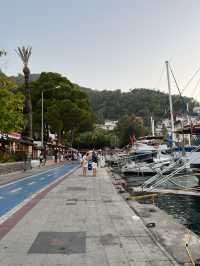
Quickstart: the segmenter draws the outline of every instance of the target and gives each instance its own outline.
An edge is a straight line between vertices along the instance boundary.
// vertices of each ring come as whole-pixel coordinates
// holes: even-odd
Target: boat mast
[[[155,132],[154,121],[153,117],[151,115],[151,126],[152,132],[152,136],[155,136]]]
[[[169,99],[170,109],[171,123],[171,127],[172,133],[171,131],[172,142],[173,147],[174,145],[174,125],[173,110],[172,104],[171,89],[170,81],[169,72],[169,63],[168,61],[164,62],[166,63],[167,81],[168,83]]]
[[[188,124],[190,127],[191,129],[191,118],[189,116],[189,105],[187,102],[187,120]],[[191,146],[191,134],[189,134],[188,137],[189,146]]]

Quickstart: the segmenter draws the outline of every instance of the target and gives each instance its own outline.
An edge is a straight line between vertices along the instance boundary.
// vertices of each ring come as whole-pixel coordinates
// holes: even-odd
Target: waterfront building
[[[107,120],[103,123],[105,124],[98,124],[97,127],[105,130],[110,131],[114,130],[114,129],[116,126],[118,122],[117,120]]]

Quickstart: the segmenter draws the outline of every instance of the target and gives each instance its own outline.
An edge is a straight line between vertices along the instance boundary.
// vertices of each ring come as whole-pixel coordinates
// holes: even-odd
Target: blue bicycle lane
[[[29,198],[34,194],[49,185],[60,177],[61,177],[78,167],[78,164],[66,164],[60,167],[54,168],[41,173],[40,173],[30,176],[24,178],[5,185],[0,186],[0,217],[6,214],[14,208],[25,200]]]

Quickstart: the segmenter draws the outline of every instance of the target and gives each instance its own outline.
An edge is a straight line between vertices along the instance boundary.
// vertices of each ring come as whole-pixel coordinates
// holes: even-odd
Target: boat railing
[[[146,187],[152,183],[160,177],[163,177],[163,174],[167,173],[169,171],[179,164],[181,162],[182,158],[181,159],[177,159],[179,160],[173,162],[173,163],[166,167],[158,173],[150,178],[144,182],[143,187]]]
[[[174,171],[168,175],[164,176],[155,182],[155,183],[151,185],[151,187],[145,189],[145,191],[151,191],[153,189],[166,182],[171,178],[175,176],[175,175],[179,173],[183,170],[188,166],[189,166],[190,162],[188,162],[182,165],[182,166],[178,168]]]
[[[150,158],[145,158],[141,159],[141,156],[150,155],[154,154],[151,152],[144,152],[146,153],[142,153],[134,155],[125,155],[121,156],[115,161],[117,165],[121,166],[131,161],[132,161],[139,162],[137,161],[144,162],[149,161]]]
[[[182,157],[168,167],[164,168],[161,172],[155,175],[143,183],[142,188],[146,190],[146,191],[150,191],[156,187],[166,182],[171,178],[175,176],[175,175],[179,173],[183,170],[190,166],[190,162],[189,160],[184,162]],[[182,164],[181,166],[177,168],[169,174],[167,175],[162,175],[165,173],[169,171],[180,164],[181,162]],[[191,153],[198,151],[200,149],[200,145],[199,144]],[[195,161],[199,159],[197,158],[193,160]]]

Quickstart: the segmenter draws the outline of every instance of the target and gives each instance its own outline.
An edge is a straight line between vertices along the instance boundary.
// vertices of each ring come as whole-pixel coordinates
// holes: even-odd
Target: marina
[[[188,186],[188,188],[183,189],[175,187],[173,183],[170,183],[164,187],[152,189],[150,193],[146,194],[146,196],[136,196],[139,194],[144,195],[145,191],[143,191],[137,187],[133,186],[133,181],[131,181],[135,178],[130,176],[126,178],[128,185],[129,191],[133,190],[129,199],[132,200],[136,200],[142,204],[152,204],[152,202],[159,208],[164,210],[179,222],[200,236],[200,191],[198,185],[194,188],[189,188],[190,186],[194,186],[198,184],[198,179],[194,177],[189,176],[181,178],[181,177],[176,181],[179,185],[184,186]]]
[[[173,153],[175,154],[166,153],[162,154],[158,145],[156,147],[146,143],[141,145],[139,141],[134,144],[135,149],[135,153],[131,152],[119,156],[114,162],[111,160],[113,175],[117,180],[123,180],[122,185],[128,193],[126,199],[132,207],[133,204],[135,210],[144,210],[147,208],[147,214],[150,207],[145,207],[146,206],[153,206],[166,213],[177,222],[198,236],[200,236],[200,192],[198,168],[196,164],[194,169],[194,165],[199,159],[199,146],[197,146],[182,156],[182,153]],[[144,218],[153,225],[156,220],[156,226],[157,226],[158,218],[149,219],[144,214]],[[132,146],[131,148],[132,152],[134,150]],[[143,211],[142,211],[141,216],[143,215]]]
[[[163,1],[133,0],[69,1],[31,0],[29,1],[2,1],[0,19],[2,27],[3,42],[0,46],[0,266],[200,266],[200,60],[199,56],[200,38],[199,32],[200,24],[200,1],[183,1],[173,0]]]
[[[187,194],[178,194],[173,193],[175,194],[160,194],[156,196],[155,197],[154,202],[156,206],[165,211],[181,224],[182,224],[195,233],[200,237],[200,199],[199,194],[191,194],[193,195]],[[144,200],[143,203],[148,203],[148,200]],[[149,203],[151,203],[150,200]]]

